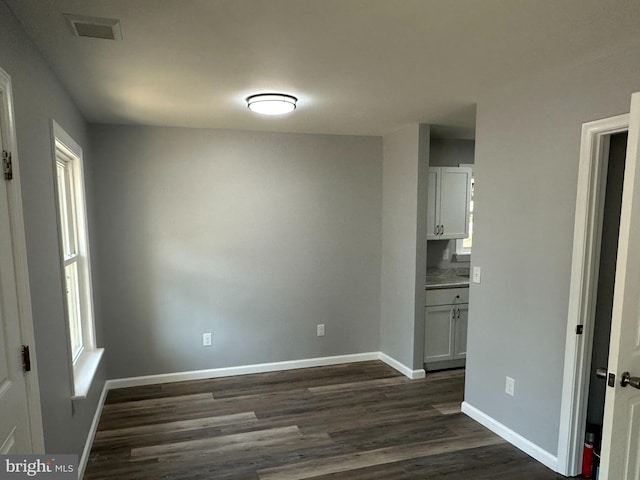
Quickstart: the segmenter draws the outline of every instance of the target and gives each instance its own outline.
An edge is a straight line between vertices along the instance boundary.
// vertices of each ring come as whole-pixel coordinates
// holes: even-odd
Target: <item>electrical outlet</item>
[[[450,256],[450,252],[449,248],[445,248],[443,251],[443,260],[449,260]]]
[[[317,327],[317,335],[318,337],[325,336],[325,324],[318,324]]]
[[[212,333],[208,332],[210,333],[203,333],[202,342],[203,342],[203,346],[212,346]]]
[[[474,266],[473,269],[473,275],[472,279],[474,283],[476,283],[480,284],[481,282],[481,268],[476,266]]]
[[[506,379],[505,389],[505,393],[511,396],[514,396],[515,392],[515,380],[512,378],[507,376]]]

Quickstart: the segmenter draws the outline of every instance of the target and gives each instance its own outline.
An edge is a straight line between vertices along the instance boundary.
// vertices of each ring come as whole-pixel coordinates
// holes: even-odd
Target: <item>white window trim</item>
[[[456,239],[456,261],[470,261],[472,247],[463,247],[464,239]],[[473,170],[474,164],[459,164],[459,167],[468,167],[472,169],[472,178],[473,176]]]
[[[72,400],[86,399],[105,349],[96,347],[93,302],[88,234],[84,185],[82,148],[52,119],[52,145],[54,168],[56,167],[58,149],[78,159],[74,173],[76,203],[78,207],[77,212],[78,232],[86,232],[86,235],[79,235],[77,242],[78,253],[85,259],[80,266],[86,279],[81,288],[82,304],[83,349],[74,362],[70,339],[67,301],[64,302],[65,320],[65,327],[67,331],[68,355],[68,360],[71,376]],[[59,209],[56,207],[57,223],[59,240],[61,271],[63,290],[66,282],[65,277],[65,261],[62,243],[62,231],[60,227]],[[54,184],[56,196],[58,202],[57,180]]]

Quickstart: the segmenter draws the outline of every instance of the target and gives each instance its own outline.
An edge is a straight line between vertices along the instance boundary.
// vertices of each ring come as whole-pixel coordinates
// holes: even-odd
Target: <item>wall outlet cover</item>
[[[317,335],[318,337],[323,336],[325,336],[325,324],[318,324],[317,327]]]
[[[203,346],[212,346],[212,334],[210,333],[204,333],[203,336],[202,341],[203,339]]]
[[[481,268],[477,266],[474,266],[473,269],[473,274],[472,279],[474,283],[476,283],[480,284],[481,282]]]
[[[511,396],[514,396],[515,392],[515,380],[512,378],[507,376],[506,379],[505,389],[505,393]]]

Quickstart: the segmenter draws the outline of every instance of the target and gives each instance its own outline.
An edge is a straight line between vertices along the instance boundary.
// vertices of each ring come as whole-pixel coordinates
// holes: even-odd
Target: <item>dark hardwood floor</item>
[[[109,479],[332,480],[413,480],[436,479],[461,480],[546,480],[563,478],[530,458],[460,412],[465,374],[461,370],[429,374],[424,380],[409,380],[381,362],[363,362],[353,364],[111,390],[108,394],[84,478],[90,480]]]

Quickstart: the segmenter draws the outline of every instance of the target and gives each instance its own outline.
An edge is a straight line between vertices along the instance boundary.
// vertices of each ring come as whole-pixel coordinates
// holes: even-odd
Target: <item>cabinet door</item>
[[[440,193],[439,176],[440,168],[429,168],[428,173],[427,196],[427,239],[430,240],[438,239],[437,230],[439,224],[438,211],[439,213]]]
[[[442,227],[442,234],[437,238],[442,239],[462,239],[468,236],[471,169],[464,167],[443,167],[441,170],[440,187],[440,210],[439,223]]]
[[[425,354],[424,359],[425,363],[436,361],[449,360],[453,358],[453,311],[451,305],[441,305],[443,306],[426,307],[425,322]]]
[[[453,359],[459,359],[466,358],[467,333],[468,323],[468,304],[462,304],[454,306],[455,319],[454,332],[454,344]]]

